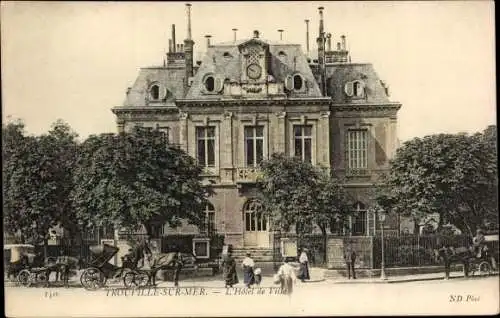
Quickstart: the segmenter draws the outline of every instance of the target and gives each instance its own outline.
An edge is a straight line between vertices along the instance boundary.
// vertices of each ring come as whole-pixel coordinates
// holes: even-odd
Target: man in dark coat
[[[133,253],[134,266],[136,267],[143,267],[144,265],[144,261],[146,257],[151,257],[152,253],[149,244],[150,239],[148,235],[144,238],[140,239],[138,243],[133,250],[132,255]],[[141,265],[139,266],[139,262],[141,262]]]
[[[356,258],[356,254],[352,246],[352,245],[351,241],[345,246],[344,253],[344,259],[346,263],[347,269],[348,279],[352,278],[351,277],[351,270],[353,279],[356,279],[355,269],[354,267]]]

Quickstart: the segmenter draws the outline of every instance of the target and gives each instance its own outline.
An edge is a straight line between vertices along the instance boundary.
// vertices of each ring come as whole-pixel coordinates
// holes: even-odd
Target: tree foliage
[[[264,175],[259,179],[257,184],[265,212],[272,217],[274,226],[281,230],[288,231],[292,225],[298,224],[297,230],[299,234],[311,233],[313,223],[318,225],[325,234],[327,226],[333,219],[337,218],[347,211],[347,197],[341,184],[338,180],[333,179],[322,171],[311,164],[294,157],[288,157],[283,154],[273,154],[270,159],[260,164]]]
[[[440,217],[440,225],[449,222],[459,228],[462,232],[471,234],[487,221],[498,223],[497,216],[498,193],[496,151],[496,127],[490,126],[485,132],[472,135],[462,134],[439,134],[414,139],[405,143],[398,149],[395,157],[391,164],[391,168],[383,183],[384,193],[379,196],[379,201],[388,206],[396,212],[406,215],[411,215],[417,219],[431,213],[438,213]]]
[[[150,130],[137,127],[131,133],[91,135],[82,145],[77,169],[74,176],[76,185],[71,195],[79,222],[86,227],[119,224],[124,227],[133,228],[139,225],[144,225],[150,234],[152,226],[167,223],[173,227],[180,225],[181,219],[187,219],[190,223],[200,226],[204,223],[204,208],[212,189],[202,185],[200,175],[202,170],[191,157],[181,150],[171,147],[167,142],[163,133],[157,130]]]
[[[72,188],[72,172],[74,168],[77,150],[76,136],[67,124],[60,120],[53,124],[52,129],[46,134],[39,136],[25,136],[23,122],[12,122],[2,127],[3,141],[2,150],[4,157],[3,163],[4,207],[4,220],[7,230],[12,233],[21,232],[25,240],[37,243],[46,241],[50,228],[56,225],[69,226],[72,222],[69,194]]]

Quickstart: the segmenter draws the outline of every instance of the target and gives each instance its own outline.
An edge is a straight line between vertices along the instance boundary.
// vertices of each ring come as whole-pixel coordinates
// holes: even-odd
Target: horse
[[[55,272],[56,274],[55,283],[60,279],[65,287],[69,287],[69,281],[70,275],[72,270],[78,270],[82,269],[83,264],[82,260],[76,257],[68,256],[59,256],[54,259],[56,260],[49,263],[49,260],[46,260],[47,267],[49,268],[50,272]],[[47,277],[47,283],[49,280]]]
[[[450,270],[451,264],[455,263],[459,263],[463,265],[464,276],[467,278],[469,275],[469,260],[474,257],[474,256],[469,247],[460,247],[456,248],[443,246],[442,248],[434,250],[434,253],[436,261],[441,261],[444,263],[445,271],[445,280],[449,279]]]

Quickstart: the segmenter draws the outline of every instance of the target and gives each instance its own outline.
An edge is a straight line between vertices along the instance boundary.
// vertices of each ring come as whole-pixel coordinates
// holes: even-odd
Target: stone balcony
[[[260,168],[256,167],[243,167],[239,168],[236,168],[235,181],[237,183],[254,183],[256,182],[258,177],[262,175]]]

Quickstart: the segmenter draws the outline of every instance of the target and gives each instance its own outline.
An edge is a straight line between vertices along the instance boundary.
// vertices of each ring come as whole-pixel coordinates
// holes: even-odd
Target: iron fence
[[[384,246],[384,261],[386,267],[414,267],[423,266],[440,265],[440,260],[435,257],[434,250],[438,249],[444,246],[449,246],[458,247],[465,246],[467,247],[471,245],[472,239],[469,235],[464,235],[444,236],[438,235],[429,235],[425,236],[415,235],[393,236],[384,236],[383,242]],[[373,239],[373,264],[374,268],[380,268],[381,264],[381,250],[382,238],[378,236]]]

